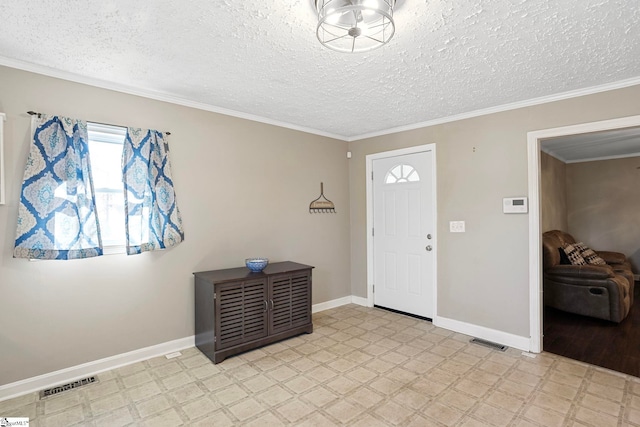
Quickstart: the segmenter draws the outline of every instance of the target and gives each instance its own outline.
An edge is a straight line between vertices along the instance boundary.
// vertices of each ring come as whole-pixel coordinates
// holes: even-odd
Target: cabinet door
[[[270,333],[273,334],[311,323],[311,274],[309,270],[298,273],[278,275],[270,277],[270,298],[272,302],[271,319],[270,324],[271,328]]]
[[[218,350],[241,344],[245,342],[268,336],[268,315],[266,303],[267,299],[267,280],[263,278],[258,280],[216,285],[215,321],[216,327],[216,349]]]

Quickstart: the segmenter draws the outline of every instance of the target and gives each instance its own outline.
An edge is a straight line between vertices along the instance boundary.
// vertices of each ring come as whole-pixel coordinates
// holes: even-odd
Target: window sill
[[[124,245],[111,245],[109,246],[103,246],[103,255],[119,255],[117,254],[125,255],[126,253],[126,246]],[[30,262],[47,261],[46,259],[28,259]]]
[[[124,245],[111,245],[109,246],[103,246],[103,255],[109,255],[126,254],[126,246]]]

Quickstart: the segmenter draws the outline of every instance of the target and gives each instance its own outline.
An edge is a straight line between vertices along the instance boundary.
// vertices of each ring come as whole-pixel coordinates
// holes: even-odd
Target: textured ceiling
[[[333,136],[347,140],[489,108],[622,81],[640,82],[640,8],[637,0],[403,0],[396,11],[396,34],[388,45],[364,54],[341,54],[322,47],[315,37],[316,19],[312,0],[196,0],[185,2],[170,0],[139,1],[111,0],[64,1],[60,0],[1,0],[0,5],[0,64],[91,82],[106,83],[163,98],[248,117]]]

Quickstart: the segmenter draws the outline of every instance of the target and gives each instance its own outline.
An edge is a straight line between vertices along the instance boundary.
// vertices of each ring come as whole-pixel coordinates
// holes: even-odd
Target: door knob
[[[427,235],[427,239],[430,239],[428,240],[432,239],[432,235],[430,234],[429,234]]]
[[[432,251],[432,247],[433,246],[429,245],[424,248],[428,251]]]

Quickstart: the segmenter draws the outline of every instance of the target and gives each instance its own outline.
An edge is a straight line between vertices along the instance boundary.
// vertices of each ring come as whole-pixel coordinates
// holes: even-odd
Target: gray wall
[[[242,266],[246,257],[266,256],[274,261],[291,260],[314,265],[313,300],[314,304],[350,295],[349,211],[347,145],[341,141],[124,94],[11,69],[0,66],[0,111],[6,112],[5,135],[7,202],[0,211],[0,385],[137,349],[193,335],[193,271]],[[23,171],[29,148],[30,121],[28,109],[101,122],[171,131],[170,143],[174,178],[186,235],[185,242],[171,250],[132,256],[114,255],[75,261],[30,261],[12,258],[18,203]],[[326,196],[336,204],[338,214],[310,215],[307,205],[318,196],[322,180]]]
[[[575,238],[584,242],[596,250],[611,250],[625,253],[630,259],[635,273],[639,271],[640,259],[640,157],[567,164],[567,198],[569,231]]]
[[[527,132],[537,130],[640,114],[640,85],[629,88],[498,113],[350,143],[349,148],[353,153],[349,170],[351,202],[351,277],[352,294],[366,297],[366,196],[365,158],[367,154],[435,142],[437,149],[438,233],[438,315],[444,317],[526,337],[529,337],[529,286],[528,215],[503,215],[501,205],[503,197],[526,196],[528,191]],[[466,233],[449,234],[448,223],[452,220],[466,220]]]
[[[547,153],[541,152],[540,159],[540,220],[541,224],[540,228],[542,232],[553,230],[559,230],[568,231],[567,214],[566,164]]]

